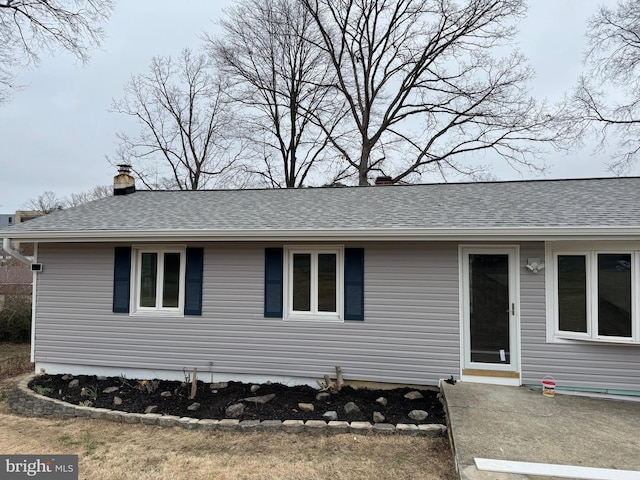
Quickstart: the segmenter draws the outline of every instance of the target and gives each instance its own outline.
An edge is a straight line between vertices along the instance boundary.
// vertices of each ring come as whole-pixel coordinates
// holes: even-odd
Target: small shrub
[[[145,380],[141,380],[143,381],[139,381],[137,388],[142,391],[144,392],[145,391],[149,394],[155,393],[159,386],[159,380],[153,380],[149,381]]]
[[[4,304],[0,312],[0,342],[14,342],[16,343],[29,342],[31,337],[31,296],[27,295],[10,294],[5,297]]]
[[[119,377],[120,386],[122,387],[126,386],[131,387],[131,386],[128,382],[126,375],[122,374]]]
[[[35,387],[34,385],[34,390],[39,394],[44,396],[52,392],[53,391],[52,388],[48,387],[44,387],[40,385],[36,385]]]
[[[97,392],[97,387],[82,387],[81,391],[81,395],[84,396],[88,396],[91,401],[95,401],[96,400],[98,395]]]

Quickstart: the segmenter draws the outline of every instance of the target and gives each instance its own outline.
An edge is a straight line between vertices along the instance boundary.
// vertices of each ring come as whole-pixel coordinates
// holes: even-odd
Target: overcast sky
[[[215,32],[223,7],[231,0],[191,0],[179,3],[167,0],[120,0],[105,29],[108,37],[100,50],[94,51],[89,65],[83,67],[71,55],[61,54],[53,58],[44,58],[38,68],[19,74],[17,82],[26,85],[25,89],[16,93],[10,102],[0,106],[0,213],[12,213],[45,191],[53,191],[60,197],[88,190],[97,185],[111,184],[114,172],[104,155],[112,155],[116,146],[115,132],[137,128],[123,116],[107,112],[112,99],[121,97],[124,85],[132,74],[145,72],[153,55],[176,55],[186,46],[196,49],[200,46],[199,34],[204,31]],[[518,38],[521,48],[538,74],[532,85],[532,93],[538,97],[556,101],[573,86],[582,69],[582,54],[585,48],[584,36],[586,21],[603,1],[596,0],[531,0],[528,17],[521,24]],[[550,151],[546,160],[550,165],[546,178],[610,176],[606,169],[603,156],[593,157],[589,148],[568,156]],[[494,172],[499,179],[521,179],[519,174],[506,168],[499,168]]]

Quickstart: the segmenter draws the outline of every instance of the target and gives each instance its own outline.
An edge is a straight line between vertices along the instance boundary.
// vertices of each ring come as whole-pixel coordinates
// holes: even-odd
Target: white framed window
[[[638,306],[639,299],[636,292],[640,279],[640,245],[628,245],[608,243],[595,243],[583,245],[591,248],[567,248],[567,244],[558,245],[550,251],[551,268],[546,272],[552,276],[552,290],[547,292],[553,307],[553,338],[597,341],[619,343],[633,343],[640,342],[640,310]]]
[[[300,320],[312,320],[343,321],[343,282],[344,258],[342,246],[286,246],[284,260],[284,293],[285,319]]]
[[[169,246],[157,247],[133,246],[131,295],[132,303],[130,311],[134,314],[163,314],[182,317],[184,308],[185,274],[185,248],[181,246]]]

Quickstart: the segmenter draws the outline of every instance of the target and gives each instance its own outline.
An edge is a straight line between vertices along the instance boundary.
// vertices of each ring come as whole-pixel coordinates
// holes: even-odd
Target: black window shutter
[[[204,248],[186,248],[186,255],[185,289],[184,310],[184,315],[202,315],[202,301],[203,279],[203,264]]]
[[[344,252],[345,257],[344,274],[344,320],[364,321],[364,248],[346,248]]]
[[[114,256],[114,273],[113,296],[113,313],[129,313],[130,301],[130,287],[131,265],[131,247],[115,247]]]
[[[265,248],[265,278],[264,301],[264,316],[274,318],[282,318],[283,314],[283,248]]]

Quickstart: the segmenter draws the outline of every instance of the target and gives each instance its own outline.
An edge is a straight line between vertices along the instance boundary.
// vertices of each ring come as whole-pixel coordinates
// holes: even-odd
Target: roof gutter
[[[78,242],[181,241],[392,241],[517,241],[574,240],[610,240],[617,239],[636,240],[640,239],[640,227],[605,226],[607,227],[533,227],[463,228],[413,228],[357,229],[259,230],[179,230],[97,230],[12,232],[14,239],[39,242]]]
[[[11,238],[3,238],[2,246],[4,251],[12,257],[16,259],[26,265],[31,267],[33,261],[22,255],[16,251],[11,247]]]

